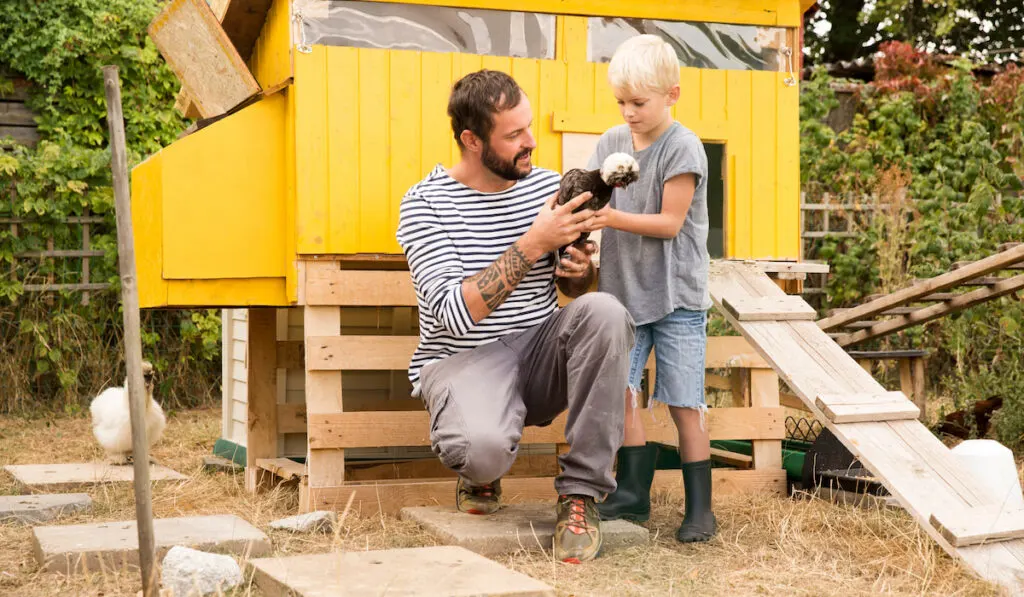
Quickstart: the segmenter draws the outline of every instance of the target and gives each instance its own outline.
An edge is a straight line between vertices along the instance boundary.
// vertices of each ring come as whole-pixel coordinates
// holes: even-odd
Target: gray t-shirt
[[[696,174],[696,187],[692,202],[680,232],[672,239],[661,239],[605,228],[601,232],[600,273],[599,290],[616,295],[639,325],[658,321],[676,309],[708,310],[712,305],[708,291],[709,254],[707,248],[709,221],[707,202],[707,159],[703,145],[697,135],[679,123],[675,122],[649,147],[635,152],[630,129],[624,124],[610,129],[602,135],[588,165],[588,169],[596,169],[610,153],[621,152],[633,155],[639,163],[639,179],[624,189],[615,189],[611,202],[612,207],[621,211],[640,214],[656,214],[661,212],[664,183],[679,174],[692,173]]]

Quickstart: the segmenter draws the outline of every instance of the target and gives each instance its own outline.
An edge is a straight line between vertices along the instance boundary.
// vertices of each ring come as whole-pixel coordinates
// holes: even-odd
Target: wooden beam
[[[769,274],[778,273],[827,274],[830,270],[830,266],[826,263],[804,262],[764,261],[754,261],[754,264],[762,271]]]
[[[731,466],[739,468],[747,469],[752,467],[753,460],[752,456],[711,447],[711,458],[716,461]]]
[[[780,401],[779,378],[775,371],[770,369],[750,370],[750,392],[751,410],[763,408],[769,408],[781,410]],[[754,468],[760,470],[777,470],[782,468],[782,448],[781,439],[763,439],[751,437],[752,441],[752,455]]]
[[[885,321],[867,330],[862,330],[837,337],[836,342],[842,346],[847,346],[896,332],[909,327],[922,324],[947,315],[1015,292],[1024,288],[1024,274],[1005,279],[995,285],[962,294],[947,302],[923,308],[911,314]],[[1012,254],[1019,250],[1024,251],[1024,244],[999,255]]]
[[[288,458],[268,458],[264,459],[257,459],[255,465],[261,469],[271,473],[285,481],[303,478],[306,473],[305,466]]]
[[[307,367],[305,371],[305,395],[308,420],[317,415],[334,415],[343,412],[342,389],[342,377],[338,371],[319,371],[311,370]],[[327,450],[317,450],[307,442],[308,448],[307,457],[308,485],[309,491],[303,492],[303,496],[308,498],[314,489],[339,485],[345,482],[345,459],[344,450],[337,449]],[[304,311],[304,332],[308,349],[312,336],[326,336],[340,334],[340,310],[336,307],[305,306]],[[311,504],[307,501],[300,501],[300,511],[310,511]]]
[[[281,434],[294,433],[306,433],[307,429],[306,414],[306,405],[302,403],[277,404],[277,433]]]
[[[302,370],[304,367],[304,343],[301,341],[282,341],[280,340],[276,342],[276,367],[284,369],[289,369]]]
[[[417,480],[456,477],[456,473],[443,465],[435,456],[434,458],[410,459],[388,462],[362,463],[350,461],[347,465],[347,477],[350,482],[404,479]],[[520,453],[506,476],[535,477],[550,477],[559,474],[559,467],[554,455],[540,454],[524,454]]]
[[[812,410],[804,403],[800,397],[792,394],[784,393],[780,393],[780,405],[784,407],[807,412]]]
[[[409,365],[410,359],[419,342],[419,336],[312,336],[307,339],[306,368],[311,371],[368,370],[397,370],[406,369]]]
[[[406,370],[419,341],[418,336],[389,336],[379,335],[367,336],[347,335],[343,336],[313,336],[309,338],[305,357],[311,370]],[[770,368],[767,362],[741,336],[714,336],[708,338],[705,367],[709,369],[740,368]],[[653,352],[647,366],[654,366]]]
[[[367,482],[354,482],[332,487],[308,488],[310,508],[340,510],[345,508],[350,496],[355,493],[351,508],[362,515],[397,514],[403,507],[434,505],[454,505],[456,479],[434,479],[417,481],[408,480]],[[738,470],[717,468],[712,470],[713,491],[716,497],[748,492],[785,494],[786,489],[785,470],[773,471]],[[503,503],[553,503],[557,496],[553,485],[554,477],[521,477],[509,476],[502,479]],[[652,485],[652,493],[683,494],[682,475],[673,470],[658,470]]]
[[[247,390],[246,479],[246,489],[252,493],[263,485],[257,460],[278,458],[277,387],[276,308],[258,307],[248,309],[247,330]]]
[[[323,451],[350,448],[402,446],[430,446],[429,415],[426,411],[404,411],[382,412],[369,411],[331,414],[308,414],[309,446],[311,450]],[[713,408],[708,411],[707,422],[711,439],[717,440],[734,439],[765,439],[780,440],[785,437],[784,417],[782,407],[763,407],[759,408]],[[674,445],[678,443],[677,433],[665,405],[656,405],[653,413],[646,410],[642,415],[649,440]],[[550,443],[565,443],[564,431],[567,413],[563,413],[546,427],[529,426],[524,429],[521,444]]]
[[[1024,245],[1020,245],[980,260],[956,270],[932,278],[923,283],[914,285],[858,306],[838,315],[819,320],[818,327],[823,330],[830,330],[858,320],[872,317],[884,311],[960,285],[964,282],[1005,268],[1010,265],[1024,260]]]
[[[338,262],[307,262],[305,292],[305,302],[309,305],[376,306],[417,306],[417,301],[410,273],[402,270],[363,270],[339,269]]]
[[[786,491],[786,473],[784,469],[768,470],[736,470],[721,468],[714,468],[711,473],[714,497],[750,493],[785,495]],[[669,494],[682,497],[684,488],[682,475],[677,470],[657,470],[654,479],[651,490],[652,494]]]
[[[273,0],[230,0],[223,9],[223,15],[220,19],[222,28],[238,53],[244,60],[248,60],[251,54],[265,22]]]

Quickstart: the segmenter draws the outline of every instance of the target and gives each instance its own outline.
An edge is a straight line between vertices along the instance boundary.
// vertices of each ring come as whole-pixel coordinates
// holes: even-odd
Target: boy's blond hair
[[[674,86],[679,84],[679,61],[674,49],[660,37],[650,34],[643,34],[631,38],[621,44],[616,50],[610,62],[608,72],[608,80],[613,89],[633,91],[650,91],[660,93],[666,93]]]

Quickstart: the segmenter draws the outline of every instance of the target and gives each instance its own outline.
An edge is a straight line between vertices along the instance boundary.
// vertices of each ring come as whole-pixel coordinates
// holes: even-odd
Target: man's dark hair
[[[454,136],[460,148],[465,149],[460,137],[463,130],[469,130],[485,142],[489,139],[494,123],[493,117],[496,113],[513,108],[518,105],[521,99],[521,90],[513,78],[504,72],[484,69],[467,75],[455,83],[450,96],[447,112],[450,118]]]

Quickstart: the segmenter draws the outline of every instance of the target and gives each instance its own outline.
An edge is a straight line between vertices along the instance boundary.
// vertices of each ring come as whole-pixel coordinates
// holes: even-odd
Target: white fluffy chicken
[[[122,465],[131,463],[132,443],[128,386],[126,378],[124,387],[112,387],[105,390],[92,400],[90,407],[94,435],[106,454],[111,464]],[[147,361],[142,361],[142,367],[144,383],[146,393],[144,418],[146,426],[148,443],[150,447],[160,439],[166,425],[166,420],[163,410],[153,397],[154,383],[154,367]]]

